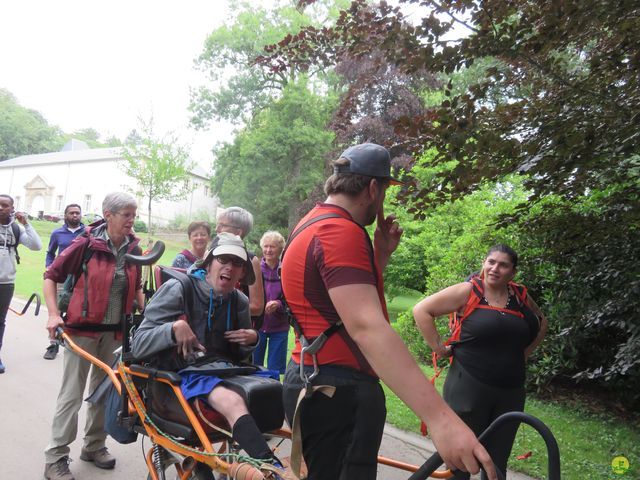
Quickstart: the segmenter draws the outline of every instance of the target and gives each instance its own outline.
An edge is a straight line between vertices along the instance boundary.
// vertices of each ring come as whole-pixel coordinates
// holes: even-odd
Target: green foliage
[[[206,40],[203,51],[196,61],[199,68],[207,74],[211,84],[192,91],[190,109],[193,114],[191,121],[196,128],[205,128],[210,119],[221,119],[237,123],[247,123],[258,112],[280,96],[283,89],[302,72],[311,77],[318,73],[305,68],[296,69],[286,73],[278,72],[258,64],[254,61],[265,53],[264,47],[277,42],[306,26],[333,23],[339,11],[340,6],[344,7],[349,3],[344,0],[328,0],[303,9],[300,3],[293,1],[278,1],[268,7],[256,2],[239,1],[233,4],[231,16],[223,25],[212,32]]]
[[[146,121],[140,118],[141,126],[141,132],[130,136],[122,149],[123,160],[119,165],[127,175],[136,180],[138,186],[131,192],[148,199],[148,224],[150,231],[154,231],[151,221],[151,206],[153,200],[169,199],[181,199],[190,191],[189,178],[189,173],[192,167],[187,150],[179,144],[177,138],[170,134],[160,139],[155,136],[153,129],[153,119]]]
[[[169,223],[169,228],[173,230],[182,230],[186,233],[188,225],[193,221],[206,221],[211,225],[215,225],[215,217],[214,213],[208,209],[203,209],[197,211],[190,216],[186,214],[182,214],[178,213]],[[212,227],[212,233],[214,230]]]
[[[522,242],[530,262],[523,268],[527,275],[536,275],[535,288],[543,293],[543,300],[550,314],[550,339],[543,344],[539,355],[543,359],[547,382],[558,376],[572,375],[576,379],[592,383],[596,381],[607,390],[628,392],[621,400],[628,405],[640,405],[640,327],[638,318],[640,283],[636,261],[640,256],[640,213],[637,196],[630,196],[624,185],[615,184],[605,189],[592,191],[572,202],[550,197],[521,219],[518,227],[531,233]]]
[[[134,223],[134,228],[135,232],[140,233],[147,233],[148,229],[146,224],[143,220],[137,219]]]
[[[593,1],[546,2],[514,1],[400,1],[400,5],[354,0],[331,29],[307,29],[274,45],[264,63],[279,72],[309,64],[327,68],[348,59],[369,59],[373,50],[382,55],[389,66],[411,75],[427,69],[447,84],[422,94],[428,109],[422,114],[395,119],[393,144],[401,145],[419,159],[424,151],[433,152],[429,162],[432,176],[402,191],[402,199],[409,204],[408,213],[426,221],[425,232],[416,243],[425,243],[426,274],[415,259],[416,245],[408,245],[398,256],[425,279],[427,293],[449,283],[465,269],[472,267],[478,250],[500,236],[513,245],[526,261],[521,277],[550,315],[550,335],[541,348],[537,384],[543,384],[556,374],[623,390],[624,401],[637,406],[640,399],[640,328],[638,279],[640,195],[638,124],[640,101],[638,52],[640,48],[637,8],[635,2]],[[438,205],[449,205],[439,232],[445,238],[455,237],[461,218],[477,218],[469,211],[461,215],[459,202],[489,184],[500,185],[514,172],[526,172],[524,187],[529,193],[511,213],[505,210],[491,232],[481,228],[449,245],[434,235],[432,214]],[[341,116],[357,115],[360,105],[353,100],[367,94],[370,85],[355,75],[340,106]],[[405,272],[389,272],[392,283],[415,282]],[[410,19],[406,17],[403,3],[419,3],[422,7]],[[412,234],[419,230],[409,225]]]
[[[327,98],[311,93],[304,79],[284,87],[282,98],[260,112],[250,124],[235,137],[233,144],[225,144],[217,150],[213,188],[224,205],[240,205],[253,213],[256,221],[252,234],[258,238],[267,229],[280,229],[283,235],[298,218],[297,206],[302,202],[322,179],[324,175],[325,156],[330,149],[333,135],[324,128],[328,118],[331,103]]]
[[[41,114],[34,110],[28,109],[20,105],[15,97],[8,91],[0,88],[0,160],[6,159],[22,155],[42,153],[59,150],[63,144],[60,130],[56,127],[50,126]]]
[[[522,185],[522,177],[510,176],[499,183],[485,184],[479,190],[456,201],[438,206],[418,219],[414,218],[414,205],[397,203],[393,208],[404,230],[403,240],[391,259],[385,271],[385,285],[392,290],[406,287],[431,294],[449,285],[462,281],[472,272],[478,270],[488,249],[495,243],[505,243],[518,247],[517,235],[510,231],[497,229],[496,225],[502,215],[513,213],[517,205],[526,199],[527,194]],[[430,157],[428,153],[420,159],[412,171],[417,182],[429,182],[437,172],[429,166]]]
[[[101,136],[99,132],[92,128],[87,128],[78,130],[71,134],[64,134],[63,136],[65,143],[73,138],[74,139],[82,140],[88,144],[90,148],[97,148],[121,146],[122,142],[114,136],[112,136],[103,141],[101,140]]]

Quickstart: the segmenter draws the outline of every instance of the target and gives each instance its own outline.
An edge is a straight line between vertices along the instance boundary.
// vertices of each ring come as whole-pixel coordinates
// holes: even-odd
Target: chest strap
[[[310,387],[311,382],[319,373],[319,368],[317,358],[317,353],[326,342],[330,336],[343,327],[342,320],[332,324],[318,336],[314,338],[306,338],[298,321],[289,307],[283,292],[282,295],[282,302],[290,323],[299,339],[301,346],[300,377],[304,383],[308,397],[313,391]],[[308,220],[296,230],[292,232],[287,241],[281,257],[281,262],[283,262],[288,248],[292,241],[303,231],[308,227],[320,221],[331,218],[346,218],[336,213],[327,213]],[[307,374],[304,369],[304,354],[309,354],[312,358],[314,371],[310,374]]]

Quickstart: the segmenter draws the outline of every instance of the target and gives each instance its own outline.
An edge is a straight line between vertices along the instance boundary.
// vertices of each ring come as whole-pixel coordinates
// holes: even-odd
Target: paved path
[[[0,376],[0,459],[2,463],[0,479],[43,479],[44,461],[43,451],[47,443],[62,370],[62,353],[53,361],[44,360],[42,356],[48,343],[45,328],[47,310],[43,308],[39,316],[35,317],[29,312],[20,318],[9,311],[1,358],[7,367],[6,373]],[[147,472],[142,453],[148,448],[149,442],[140,438],[136,444],[122,445],[108,438],[108,447],[117,458],[116,470],[106,471],[95,468],[92,464],[79,460],[80,440],[71,445],[71,469],[77,480],[99,479],[124,480],[146,478]],[[381,450],[381,455],[419,466],[433,451],[433,446],[429,441],[417,435],[406,433],[387,424]],[[388,467],[381,466],[377,477],[381,480],[405,480],[410,474]],[[79,439],[84,425],[84,407],[80,413]],[[513,474],[508,478],[517,480],[532,480],[527,477]],[[14,299],[13,307],[22,309],[22,303]]]

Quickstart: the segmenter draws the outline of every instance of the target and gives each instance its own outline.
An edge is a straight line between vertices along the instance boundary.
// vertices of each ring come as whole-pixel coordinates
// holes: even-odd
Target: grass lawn
[[[421,292],[413,291],[415,292],[410,292],[387,299],[387,307],[390,319],[393,324],[399,314],[412,309],[412,308],[422,297]]]
[[[551,428],[560,446],[563,479],[572,480],[618,479],[627,480],[640,478],[640,426],[611,415],[594,413],[579,402],[568,404],[540,400],[530,395],[527,401],[526,411],[542,420]],[[51,231],[59,225],[53,223],[33,221],[34,225],[43,240],[43,250],[34,253],[23,246],[20,250],[22,261],[18,268],[16,284],[16,295],[25,299],[33,292],[41,293],[45,254]],[[513,449],[514,455],[509,467],[537,478],[546,478],[546,454],[542,440],[530,427],[521,427]],[[387,396],[388,422],[402,429],[418,433],[420,422],[410,410],[385,386]],[[398,314],[411,308],[421,297],[417,291],[414,295],[397,296],[389,302],[390,315],[393,321]],[[188,245],[185,234],[184,242],[167,239],[165,252],[159,264],[169,265],[177,253]],[[610,463],[617,455],[623,455],[630,461],[630,469],[624,474],[613,474]],[[516,460],[515,456],[532,450],[533,455],[525,460]],[[436,387],[441,390],[446,371],[437,382]],[[430,367],[422,366],[423,370],[429,378],[432,373]],[[289,349],[293,346],[293,334],[290,330]],[[143,233],[143,239],[146,244],[146,237]]]
[[[56,223],[36,220],[31,222],[36,229],[41,238],[43,245],[42,251],[32,251],[23,246],[18,247],[21,259],[21,263],[18,267],[18,271],[15,286],[15,295],[26,299],[34,292],[42,295],[42,277],[44,270],[46,252],[51,232],[61,225]],[[170,265],[177,253],[188,246],[187,237],[185,233],[184,241],[180,242],[173,239],[163,239],[158,236],[157,237],[165,242],[166,247],[165,252],[159,262],[162,265]],[[144,233],[140,235],[142,248],[147,242],[147,237]]]

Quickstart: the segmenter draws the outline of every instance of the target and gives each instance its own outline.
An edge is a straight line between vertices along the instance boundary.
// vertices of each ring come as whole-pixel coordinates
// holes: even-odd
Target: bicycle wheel
[[[191,480],[215,480],[213,473],[207,465],[200,463],[198,463],[188,478]],[[167,461],[163,463],[163,469],[166,480],[179,480],[178,472],[175,467],[179,464],[175,460],[167,459]],[[148,473],[147,480],[152,480],[152,475]]]

